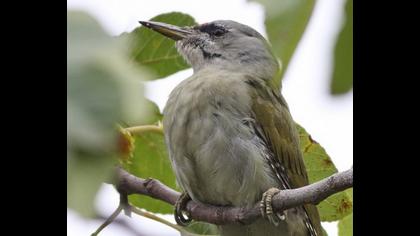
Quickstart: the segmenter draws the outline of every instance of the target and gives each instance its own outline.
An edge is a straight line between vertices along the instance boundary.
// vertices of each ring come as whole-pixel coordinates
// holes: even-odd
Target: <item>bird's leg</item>
[[[189,200],[191,200],[190,196],[185,192],[183,192],[176,202],[175,205],[175,209],[174,216],[177,223],[178,224],[182,226],[187,226],[192,220],[190,215],[188,211],[185,211],[186,205]],[[184,217],[183,213],[184,211],[187,217],[187,218]]]
[[[285,218],[284,212],[276,213],[274,213],[272,206],[272,197],[280,191],[278,188],[271,188],[264,192],[262,199],[260,203],[260,210],[263,217],[264,218],[268,218],[269,221],[276,226],[278,225],[280,220],[284,220]]]

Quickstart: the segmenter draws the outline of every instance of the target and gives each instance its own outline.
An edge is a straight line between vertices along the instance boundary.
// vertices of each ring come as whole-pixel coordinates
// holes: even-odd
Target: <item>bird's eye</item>
[[[216,29],[213,33],[213,35],[217,37],[221,37],[223,34],[224,36],[225,30],[220,29]]]
[[[210,35],[216,37],[220,37],[224,35],[227,31],[223,26],[218,25],[210,23],[211,24],[207,23],[200,26],[199,25],[199,30],[202,32],[208,33]]]

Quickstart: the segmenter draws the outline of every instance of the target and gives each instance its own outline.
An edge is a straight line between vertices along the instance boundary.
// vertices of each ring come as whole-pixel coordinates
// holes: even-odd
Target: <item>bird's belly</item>
[[[244,92],[237,88],[225,89],[218,89],[201,83],[199,87],[193,85],[183,89],[183,96],[172,98],[171,107],[166,112],[164,121],[166,140],[178,183],[193,199],[206,203],[218,205],[250,205],[261,199],[262,193],[271,187],[278,186],[278,184],[265,160],[261,139],[254,132],[253,128],[247,124],[250,119],[250,109]]]
[[[189,182],[188,185],[192,186],[190,195],[197,200],[211,204],[222,205],[247,205],[252,204],[261,198],[261,194],[270,187],[277,186],[275,179],[270,175],[271,171],[265,161],[258,137],[248,133],[247,127],[241,128],[244,125],[238,121],[226,120],[230,124],[220,124],[225,121],[219,120],[205,121],[209,118],[202,118],[192,122],[191,127],[185,132],[193,134],[188,140],[189,145],[187,158],[182,160],[175,160],[177,166],[184,166],[184,171],[192,173],[193,178],[183,179],[181,181]],[[226,126],[232,127],[237,126],[237,128],[230,129]],[[206,123],[212,125],[206,128]]]
[[[249,205],[254,203],[261,198],[261,194],[269,188],[277,185],[275,179],[270,175],[271,171],[265,162],[262,151],[258,147],[258,138],[250,139],[244,139],[238,135],[237,137],[233,137],[225,132],[221,127],[217,127],[214,136],[209,139],[197,152],[196,158],[197,174],[202,181],[204,188],[197,191],[197,198],[204,199],[210,203],[225,205]]]

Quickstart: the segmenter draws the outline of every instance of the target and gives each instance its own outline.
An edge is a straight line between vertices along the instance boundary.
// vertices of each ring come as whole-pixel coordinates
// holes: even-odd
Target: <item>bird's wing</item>
[[[257,134],[262,138],[274,157],[271,161],[276,168],[275,172],[280,179],[280,181],[284,188],[298,188],[309,184],[307,173],[303,160],[303,156],[299,144],[299,136],[293,120],[291,116],[286,103],[280,93],[275,91],[266,81],[253,78],[246,78],[246,82],[250,87],[250,93],[253,101],[252,108],[255,117]],[[322,234],[319,215],[316,206],[307,203],[304,208],[312,226],[315,230],[317,235],[321,236]]]

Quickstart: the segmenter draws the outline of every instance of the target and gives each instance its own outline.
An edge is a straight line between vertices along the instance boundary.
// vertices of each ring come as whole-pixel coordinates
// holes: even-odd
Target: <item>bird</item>
[[[299,135],[287,103],[281,93],[281,86],[276,84],[275,79],[280,73],[280,63],[273,51],[270,43],[256,30],[246,25],[230,20],[218,20],[206,23],[182,27],[156,21],[139,21],[140,24],[173,40],[179,53],[193,69],[193,75],[179,83],[170,94],[163,111],[163,125],[165,141],[173,170],[178,184],[183,191],[175,207],[175,219],[178,224],[186,225],[191,221],[189,214],[183,215],[186,203],[191,199],[200,203],[221,206],[250,207],[260,203],[260,209],[263,216],[249,225],[230,224],[219,226],[220,234],[224,236],[300,235],[321,236],[322,232],[319,214],[315,205],[307,204],[279,212],[274,212],[271,203],[272,197],[281,190],[301,187],[309,184],[307,172],[303,160],[303,155],[299,147]]]

